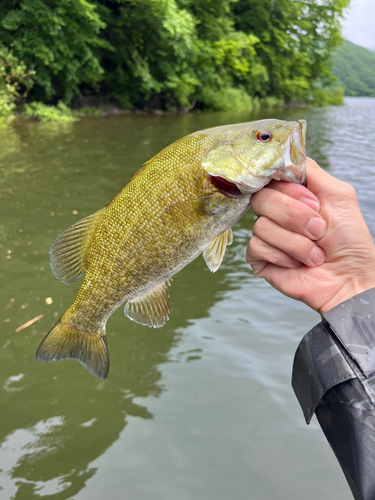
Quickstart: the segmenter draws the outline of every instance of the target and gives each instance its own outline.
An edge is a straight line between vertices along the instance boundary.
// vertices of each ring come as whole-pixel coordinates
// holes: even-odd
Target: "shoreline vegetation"
[[[324,0],[320,2],[279,0],[157,0],[7,0],[0,4],[0,124],[6,125],[14,120],[27,119],[43,121],[76,121],[80,116],[128,113],[183,113],[191,111],[247,111],[288,106],[323,106],[343,103],[344,90],[332,75],[332,52],[342,43],[340,20],[350,0]]]
[[[246,106],[239,106],[234,108],[230,108],[226,106],[214,108],[206,107],[205,109],[190,107],[189,109],[165,110],[149,107],[128,109],[120,107],[115,101],[111,102],[100,99],[92,105],[73,108],[66,105],[61,101],[54,105],[48,105],[38,102],[34,102],[28,105],[18,106],[13,113],[2,122],[0,116],[0,126],[3,124],[7,125],[15,121],[27,120],[37,122],[71,122],[78,121],[82,118],[87,117],[113,116],[126,114],[145,115],[160,115],[181,114],[193,112],[198,113],[205,111],[251,111],[287,108],[314,107],[314,103],[308,103],[300,101],[293,101],[285,102],[272,96],[262,99],[254,99],[251,103]],[[333,87],[330,92],[326,92],[324,104],[315,105],[319,107],[331,105],[344,105],[344,93],[342,87]]]

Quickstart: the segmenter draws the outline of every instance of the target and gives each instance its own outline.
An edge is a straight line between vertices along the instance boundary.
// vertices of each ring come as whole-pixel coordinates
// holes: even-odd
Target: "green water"
[[[80,284],[66,287],[52,277],[48,265],[48,250],[53,240],[66,226],[104,206],[145,161],[176,139],[198,129],[271,116],[286,119],[308,119],[308,153],[336,176],[354,183],[367,221],[374,235],[374,155],[375,119],[370,120],[367,136],[356,136],[352,131],[375,115],[375,99],[349,99],[345,107],[312,110],[298,109],[264,112],[260,115],[218,113],[171,116],[121,116],[86,119],[74,124],[18,124],[0,132],[0,304],[1,310],[0,365],[1,415],[0,438],[0,499],[45,499],[212,500],[312,500],[319,496],[333,500],[349,500],[351,496],[343,476],[316,422],[307,427],[290,385],[292,359],[299,340],[320,318],[305,306],[281,296],[268,285],[254,277],[243,259],[254,219],[250,210],[234,228],[234,244],[228,248],[221,270],[211,275],[201,257],[175,276],[171,289],[171,320],[160,330],[148,329],[126,319],[121,308],[112,315],[107,327],[111,367],[107,381],[96,380],[79,363],[70,361],[40,365],[34,361],[35,350],[46,333],[74,299]],[[42,314],[43,318],[17,333],[19,326]]]

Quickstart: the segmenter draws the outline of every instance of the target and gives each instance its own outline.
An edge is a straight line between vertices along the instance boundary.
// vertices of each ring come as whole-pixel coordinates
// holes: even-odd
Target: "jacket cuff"
[[[322,315],[329,324],[331,329],[338,340],[349,355],[355,362],[365,377],[367,378],[375,372],[375,287],[357,295],[338,305],[326,312]]]
[[[309,423],[319,402],[325,393],[334,386],[358,376],[358,369],[366,378],[375,372],[375,287],[355,296],[336,306],[322,315],[323,320],[304,336],[296,351],[293,366],[292,385],[303,411],[307,423]]]
[[[297,349],[294,359],[292,377],[292,386],[303,411],[307,425],[309,423],[320,400],[329,389],[342,382],[350,379],[355,378],[355,374],[346,361],[346,360],[332,336],[330,332],[329,325],[324,321],[317,325],[307,334],[303,338]]]

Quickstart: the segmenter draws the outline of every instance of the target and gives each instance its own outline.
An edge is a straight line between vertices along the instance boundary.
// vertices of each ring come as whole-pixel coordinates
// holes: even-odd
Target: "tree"
[[[332,51],[341,41],[339,17],[343,15],[343,9],[349,5],[350,0],[302,0],[298,1],[282,0],[239,0],[232,6],[236,28],[246,33],[251,33],[259,39],[259,43],[254,46],[266,67],[269,76],[267,85],[263,92],[291,100],[296,99],[304,101],[309,100],[315,85],[328,84],[332,79],[330,72],[330,57]]]
[[[105,27],[93,4],[85,0],[56,0],[52,2],[47,0],[3,0],[0,4],[0,40],[13,54],[16,58],[34,71],[34,87],[30,95],[38,100],[63,99],[66,103],[71,100],[74,94],[79,93],[79,88],[82,83],[86,82],[95,87],[96,83],[103,77],[103,70],[94,51],[100,47],[108,47],[107,42],[99,37],[99,31]]]

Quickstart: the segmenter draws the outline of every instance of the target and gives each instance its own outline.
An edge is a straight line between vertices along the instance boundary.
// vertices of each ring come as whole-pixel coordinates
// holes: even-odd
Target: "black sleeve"
[[[358,295],[340,304],[322,315],[322,322],[315,326],[302,340],[296,351],[293,368],[292,384],[308,424],[314,413],[342,468],[354,496],[355,500],[375,500],[375,288]]]

